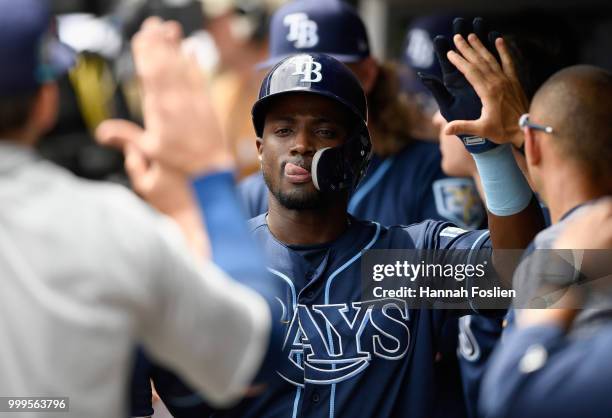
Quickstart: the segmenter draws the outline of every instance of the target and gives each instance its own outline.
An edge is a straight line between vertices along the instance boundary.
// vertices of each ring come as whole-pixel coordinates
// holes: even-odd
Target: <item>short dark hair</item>
[[[29,117],[34,102],[36,98],[37,92],[31,92],[33,93],[21,94],[16,96],[6,97],[0,97],[0,138],[6,134],[24,127]]]
[[[565,157],[578,162],[596,183],[607,182],[612,178],[612,125],[610,121],[612,117],[612,73],[604,69],[587,65],[577,65],[559,71],[543,84],[536,94],[533,103],[539,107],[547,109],[547,120],[557,131],[553,142]]]

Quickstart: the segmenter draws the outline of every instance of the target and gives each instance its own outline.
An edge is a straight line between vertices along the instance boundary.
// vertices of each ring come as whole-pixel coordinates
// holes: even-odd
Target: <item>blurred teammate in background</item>
[[[451,14],[435,14],[418,16],[411,20],[406,32],[401,54],[399,58],[400,66],[400,79],[402,91],[406,93],[419,110],[418,114],[419,118],[412,128],[414,137],[423,140],[434,141],[438,139],[439,128],[430,120],[438,108],[437,104],[431,93],[418,78],[417,73],[424,72],[441,77],[441,70],[435,54],[433,42],[434,37],[439,35],[448,36],[452,34],[452,22],[455,15]]]
[[[211,82],[211,98],[225,135],[236,158],[239,177],[244,177],[257,171],[259,167],[256,150],[253,144],[255,140],[249,115],[252,102],[256,99],[261,81],[265,73],[256,69],[256,64],[265,59],[268,53],[268,27],[271,14],[286,0],[268,0],[257,2],[246,0],[200,0],[206,20],[205,27],[216,45],[218,60],[213,72]]]

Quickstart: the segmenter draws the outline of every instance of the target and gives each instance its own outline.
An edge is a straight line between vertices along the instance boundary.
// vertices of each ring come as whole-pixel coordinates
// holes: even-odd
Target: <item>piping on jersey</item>
[[[461,356],[462,356],[468,361],[474,362],[480,358],[480,348],[477,340],[471,330],[471,323],[472,315],[466,315],[466,316],[459,318],[459,346],[458,350]],[[476,240],[470,249],[470,253],[468,257],[468,266],[472,261],[473,251],[481,242],[485,238],[490,234],[490,230],[485,230]],[[473,349],[473,353],[468,353],[464,347],[467,343],[461,340],[465,340],[472,344]],[[469,299],[470,308],[476,312],[477,312],[471,299]]]
[[[352,214],[358,205],[363,199],[374,187],[384,176],[385,174],[393,164],[394,158],[392,157],[383,161],[370,178],[363,183],[362,186],[357,189],[351,198],[348,207],[348,212]]]
[[[267,267],[270,272],[284,280],[290,286],[292,297],[293,308],[294,310],[297,306],[297,299],[295,286],[291,279],[289,277],[282,273],[274,269]],[[287,308],[287,312],[289,311]]]
[[[381,229],[381,225],[375,221],[376,229],[373,237],[370,241],[361,251],[356,254],[348,261],[332,273],[327,280],[325,291],[325,304],[329,306],[329,293],[333,279],[339,275],[343,271],[361,257],[362,253],[372,247],[379,237]],[[334,418],[335,393],[336,383],[333,383],[331,388],[330,401],[329,418]],[[332,351],[334,350],[333,341],[329,324],[326,324],[329,346]],[[332,369],[335,369],[335,365],[332,363]]]
[[[298,387],[296,393],[293,409],[292,418],[297,418],[298,407],[302,389],[301,387]]]
[[[274,269],[267,267],[270,272],[284,280],[290,286],[292,297],[293,309],[297,309],[297,298],[296,294],[295,285],[289,277],[282,273]],[[303,385],[297,384],[296,394],[294,400],[292,418],[296,418],[298,410],[299,402]],[[277,372],[281,378],[286,380],[284,376]],[[300,361],[299,354],[298,356],[298,362]],[[286,312],[289,312],[288,308]],[[290,383],[296,383],[295,381]]]

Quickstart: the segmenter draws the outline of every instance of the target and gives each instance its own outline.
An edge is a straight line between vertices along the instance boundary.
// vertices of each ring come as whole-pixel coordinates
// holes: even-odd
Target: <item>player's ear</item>
[[[540,164],[541,158],[541,149],[540,144],[536,140],[532,130],[527,127],[523,128],[525,139],[525,155],[527,162],[528,167],[531,166],[536,166]]]
[[[59,89],[56,83],[45,83],[40,87],[35,100],[31,115],[31,120],[37,131],[37,134],[45,133],[52,129],[56,122],[59,106]]]
[[[256,144],[257,150],[258,158],[261,164],[262,159],[263,147],[263,142],[261,138],[257,138],[256,140]]]

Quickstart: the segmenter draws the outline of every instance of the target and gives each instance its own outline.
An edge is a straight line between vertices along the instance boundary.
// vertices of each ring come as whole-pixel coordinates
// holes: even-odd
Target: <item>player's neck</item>
[[[343,234],[349,226],[346,202],[340,202],[336,205],[321,209],[305,210],[291,210],[284,207],[278,203],[275,199],[271,199],[267,219],[268,226],[272,234],[280,241],[286,244],[295,245],[314,245],[321,244],[333,241]]]
[[[547,191],[548,198],[547,203],[551,218],[553,224],[559,222],[561,218],[572,209],[580,205],[608,194],[610,191],[606,191],[601,187],[581,176],[570,176],[565,180],[559,179],[555,179],[556,186]]]

